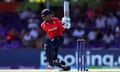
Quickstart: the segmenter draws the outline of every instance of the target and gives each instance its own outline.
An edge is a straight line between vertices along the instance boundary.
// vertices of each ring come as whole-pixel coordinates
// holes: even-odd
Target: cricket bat
[[[71,27],[71,23],[70,14],[70,0],[64,0],[64,17],[62,19],[62,23],[65,28],[68,29]]]

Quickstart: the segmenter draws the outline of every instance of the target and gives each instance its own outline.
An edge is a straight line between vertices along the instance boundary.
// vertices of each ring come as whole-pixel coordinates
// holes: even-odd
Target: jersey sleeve
[[[45,28],[44,21],[41,25],[42,30],[45,31],[46,31]]]
[[[57,18],[58,24],[59,29],[62,31],[66,30],[65,29],[62,24],[61,20]]]

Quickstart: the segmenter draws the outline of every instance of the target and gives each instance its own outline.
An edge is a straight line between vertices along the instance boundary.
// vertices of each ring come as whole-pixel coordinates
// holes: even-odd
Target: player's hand
[[[70,29],[71,28],[71,24],[70,19],[69,17],[63,17],[62,19],[62,23],[65,29]]]

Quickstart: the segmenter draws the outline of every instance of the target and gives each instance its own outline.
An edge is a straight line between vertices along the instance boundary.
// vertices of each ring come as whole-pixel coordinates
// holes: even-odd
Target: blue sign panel
[[[24,48],[20,49],[8,49],[2,50],[1,48],[0,53],[0,67],[3,66],[39,66],[40,64],[40,50],[38,49],[27,49]]]
[[[111,67],[115,67],[120,66],[120,50],[104,50],[106,49],[97,50],[87,49],[85,52],[85,58],[86,60],[85,61],[87,66],[100,66]],[[75,49],[61,49],[59,53],[59,56],[58,57],[62,60],[66,62],[66,63],[74,68],[75,68],[78,60],[78,55]],[[41,62],[40,60],[41,67],[44,67],[46,64],[46,60],[45,53],[46,52],[42,51],[40,53],[40,58]]]
[[[40,66],[40,68],[45,68],[47,62],[46,61],[45,51],[38,49],[26,49],[22,48],[24,49],[12,49],[0,50],[0,67],[11,66],[29,66],[27,67],[32,66]],[[120,67],[120,50],[108,50],[104,49],[96,50],[90,49],[86,49],[85,54],[85,59],[86,59],[85,61],[87,66],[99,66],[114,67]],[[70,65],[74,68],[76,68],[76,65],[78,61],[78,54],[75,49],[75,48],[71,49],[60,49],[59,52],[59,57],[58,55],[59,59],[60,59],[64,61],[69,65]]]

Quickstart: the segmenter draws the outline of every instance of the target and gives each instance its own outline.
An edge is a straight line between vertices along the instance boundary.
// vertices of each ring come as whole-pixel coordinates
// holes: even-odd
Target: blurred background
[[[71,19],[72,27],[64,32],[64,36],[65,40],[63,45],[60,50],[64,52],[62,53],[61,51],[61,56],[63,56],[63,60],[68,54],[72,56],[71,58],[68,58],[67,62],[74,67],[75,63],[73,59],[74,58],[76,58],[75,51],[76,47],[76,40],[80,38],[84,38],[86,40],[85,42],[85,47],[87,56],[87,63],[90,67],[94,68],[103,67],[103,66],[108,67],[119,67],[120,65],[120,1],[118,0],[70,0],[70,15]],[[45,38],[45,33],[41,30],[40,25],[42,21],[40,14],[41,10],[45,8],[49,8],[54,12],[55,16],[59,17],[61,19],[63,16],[64,0],[0,0],[0,64],[1,68],[7,67],[18,68],[18,66],[22,66],[20,67],[23,68],[23,66],[27,66],[31,68],[31,66],[34,66],[38,68],[45,65],[44,55],[43,47],[43,43]]]

